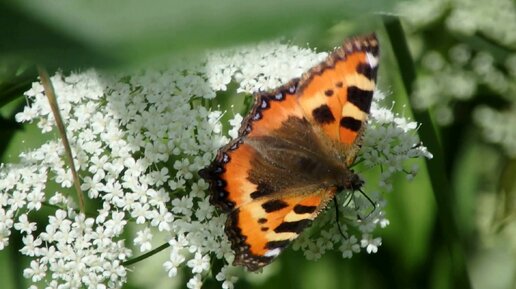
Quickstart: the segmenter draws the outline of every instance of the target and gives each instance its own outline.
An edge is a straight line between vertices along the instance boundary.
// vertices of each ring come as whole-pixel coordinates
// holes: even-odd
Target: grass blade
[[[453,288],[461,288],[468,289],[472,288],[468,273],[457,222],[453,214],[454,194],[453,190],[448,180],[446,172],[444,153],[437,133],[428,110],[420,111],[415,110],[414,117],[416,121],[422,124],[419,130],[419,135],[424,144],[435,157],[432,159],[426,159],[426,163],[432,188],[437,205],[440,228],[445,241],[449,248],[453,271]],[[417,76],[414,64],[410,53],[402,26],[398,18],[390,16],[384,16],[384,24],[397,61],[399,66],[402,79],[407,95],[411,94],[413,85]]]

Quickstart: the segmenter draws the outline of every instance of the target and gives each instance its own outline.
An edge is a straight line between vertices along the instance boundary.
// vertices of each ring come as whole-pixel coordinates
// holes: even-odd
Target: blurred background
[[[380,39],[382,52],[379,87],[395,101],[394,109],[422,123],[421,138],[437,158],[419,164],[421,171],[411,183],[402,174],[395,183],[393,192],[387,195],[390,226],[379,232],[384,241],[377,254],[357,254],[351,259],[343,259],[339,253],[325,255],[320,261],[307,261],[300,252],[288,250],[262,274],[242,274],[235,288],[439,288],[516,289],[516,3],[511,0],[478,1],[472,0],[398,1],[337,1],[329,0],[243,1],[231,0],[209,1],[154,1],[150,4],[139,1],[32,1],[0,2],[0,163],[15,162],[20,151],[43,142],[34,125],[19,125],[13,117],[26,103],[23,93],[37,80],[36,64],[43,65],[52,73],[59,69],[66,73],[92,67],[110,70],[122,70],[159,61],[164,58],[199,54],[205,50],[279,38],[300,46],[329,51],[350,35],[376,31]],[[127,288],[183,288],[188,276],[169,280],[161,265],[168,256],[164,252],[135,265],[130,273]],[[28,262],[18,251],[22,245],[19,236],[12,234],[10,246],[0,252],[0,288],[28,288],[22,273]],[[212,279],[206,281],[204,288],[218,288],[221,284]],[[41,221],[46,220],[42,209]]]

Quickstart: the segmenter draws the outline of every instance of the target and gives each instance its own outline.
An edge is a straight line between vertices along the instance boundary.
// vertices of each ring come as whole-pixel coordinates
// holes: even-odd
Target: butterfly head
[[[346,170],[340,177],[340,182],[338,186],[338,191],[356,191],[361,189],[364,183],[364,182],[360,177],[359,175],[355,173],[351,170]]]

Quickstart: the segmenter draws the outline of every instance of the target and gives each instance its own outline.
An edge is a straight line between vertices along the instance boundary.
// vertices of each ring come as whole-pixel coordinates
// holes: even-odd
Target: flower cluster
[[[516,101],[516,85],[514,85],[516,78],[514,75],[508,75],[503,72],[503,68],[499,68],[496,64],[493,56],[486,52],[475,52],[465,44],[457,44],[449,49],[448,60],[440,53],[436,51],[428,51],[422,57],[421,61],[424,72],[418,78],[414,86],[413,97],[413,103],[415,108],[424,109],[431,107],[435,107],[436,115],[436,119],[440,124],[445,125],[451,123],[454,119],[451,104],[457,101],[465,101],[474,97],[481,89],[488,89],[502,98],[512,101]],[[509,59],[505,62],[508,70],[512,64]]]
[[[512,107],[506,111],[500,112],[486,106],[482,106],[475,110],[474,119],[478,126],[482,128],[482,132],[485,138],[491,142],[496,143],[501,145],[508,156],[512,157],[516,157],[516,131],[513,126],[516,122],[516,107]],[[500,125],[502,124],[508,124],[506,125]]]
[[[32,259],[23,274],[39,288],[120,288],[126,281],[128,271],[124,264],[130,257],[150,250],[158,242],[155,235],[166,236],[170,249],[163,267],[169,277],[180,277],[180,270],[190,271],[187,288],[200,288],[205,277],[213,273],[223,288],[232,288],[236,278],[233,267],[226,265],[218,272],[210,272],[212,259],[219,259],[231,265],[234,256],[223,230],[225,216],[218,214],[208,200],[207,184],[197,176],[197,171],[209,164],[218,148],[229,141],[228,135],[234,137],[243,116],[237,112],[228,122],[220,120],[228,113],[216,106],[217,92],[226,91],[230,82],[238,83],[237,92],[251,93],[272,88],[296,77],[324,58],[326,54],[288,45],[264,44],[256,46],[210,53],[199,59],[176,63],[165,69],[148,69],[122,74],[104,73],[93,70],[67,75],[58,73],[51,77],[83,189],[89,200],[96,200],[98,207],[87,212],[80,212],[73,198],[72,173],[65,160],[65,153],[54,127],[55,122],[41,84],[36,82],[25,94],[29,103],[17,117],[18,122],[35,122],[48,141],[21,154],[19,163],[0,166],[0,250],[9,245],[9,238],[13,230],[19,231],[23,238],[22,253]],[[294,247],[303,250],[307,258],[316,259],[329,249],[337,248],[345,258],[363,249],[370,253],[376,252],[382,240],[372,235],[376,226],[385,227],[388,223],[383,210],[385,203],[381,194],[372,192],[368,196],[352,194],[338,200],[343,213],[345,238],[338,233],[339,228],[330,220],[335,218],[334,210],[327,210],[309,231],[298,240]],[[410,158],[430,156],[416,138],[417,125],[378,105],[382,95],[377,93],[360,163],[363,169],[383,167],[381,182],[375,186],[384,191],[391,190],[389,176],[404,170],[404,162]],[[36,214],[44,206],[54,210],[46,220],[38,219]],[[130,239],[123,233],[134,232]]]
[[[414,33],[410,39],[413,53],[421,65],[420,73],[414,87],[412,98],[414,107],[422,109],[432,108],[437,122],[443,126],[452,123],[455,117],[453,112],[456,104],[489,95],[489,99],[479,99],[489,105],[496,98],[503,102],[509,102],[508,108],[501,111],[484,105],[473,108],[473,114],[477,124],[484,129],[484,137],[489,141],[500,144],[508,155],[514,155],[511,148],[516,142],[513,142],[511,122],[499,122],[493,127],[494,122],[484,118],[490,109],[494,115],[501,115],[514,118],[514,109],[509,108],[516,106],[516,55],[513,51],[516,45],[516,6],[512,0],[498,0],[487,2],[480,2],[472,0],[441,0],[437,1],[402,1],[397,9],[409,32],[417,32],[435,28],[440,24],[438,19],[444,19],[443,26],[439,27],[447,40],[436,45],[432,39],[428,39],[421,33]]]
[[[439,0],[437,1],[404,1],[399,3],[398,11],[401,16],[409,25],[409,29],[419,29],[431,24],[441,17],[445,17],[445,22],[446,28],[453,32],[459,33],[465,35],[473,35],[476,33],[480,33],[484,35],[489,35],[489,38],[506,46],[513,47],[516,45],[516,35],[514,32],[516,29],[516,7],[512,0],[497,0],[480,3],[474,0]]]

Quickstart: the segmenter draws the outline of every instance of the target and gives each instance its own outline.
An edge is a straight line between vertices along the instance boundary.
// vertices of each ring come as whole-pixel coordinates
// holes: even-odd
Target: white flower
[[[309,260],[316,260],[320,259],[325,252],[325,251],[324,247],[320,247],[317,243],[310,243],[309,245],[308,243],[308,248],[305,249],[304,252],[305,257]]]
[[[36,230],[36,223],[34,222],[29,222],[28,219],[27,214],[21,214],[18,219],[18,223],[15,223],[14,226],[15,229],[21,232],[29,235],[30,234],[34,231]]]
[[[164,263],[163,265],[168,274],[169,277],[175,277],[177,274],[177,268],[182,264],[183,264],[186,259],[185,256],[184,256],[180,253],[183,248],[182,246],[177,246],[177,242],[175,240],[171,240],[171,251],[170,255],[169,260]]]
[[[234,139],[238,137],[238,131],[241,125],[243,118],[239,113],[236,113],[233,118],[229,121],[231,128],[228,133],[229,136]]]
[[[382,244],[381,238],[374,238],[370,235],[368,234],[364,234],[360,242],[361,247],[366,248],[366,251],[369,253],[375,253],[378,251],[378,247]]]
[[[185,187],[186,181],[184,179],[180,179],[178,180],[172,180],[167,183],[172,191],[178,190],[185,189]]]
[[[167,182],[169,178],[169,172],[168,168],[165,167],[161,169],[161,170],[153,172],[149,174],[149,180],[151,180],[156,184],[154,185],[160,186]]]
[[[201,289],[202,285],[202,279],[200,274],[195,274],[187,283],[187,288],[192,289]]]
[[[201,273],[204,271],[208,270],[210,265],[210,257],[207,255],[203,255],[199,252],[195,253],[195,257],[187,262],[187,266],[191,268],[193,273]]]
[[[207,191],[208,187],[209,187],[206,181],[203,180],[205,179],[201,179],[197,182],[192,184],[191,190],[191,194],[193,197],[197,197],[202,199],[205,198],[205,191]]]
[[[119,235],[122,231],[123,228],[127,222],[124,218],[125,217],[125,213],[121,212],[113,212],[112,215],[112,219],[106,222],[105,224],[106,228],[109,233],[107,234]]]
[[[22,238],[22,240],[25,246],[20,250],[21,253],[25,255],[33,257],[40,254],[40,249],[39,247],[42,245],[42,240],[38,238],[39,239],[33,239],[35,238],[31,235],[27,235]]]
[[[186,216],[190,216],[192,213],[193,203],[193,199],[190,197],[184,197],[180,199],[178,198],[177,198],[172,201],[172,212],[182,215]]]
[[[27,195],[27,209],[30,210],[39,210],[41,207],[42,203],[45,199],[45,195],[43,189],[42,191],[42,187],[40,188],[34,187]]]
[[[153,226],[157,226],[160,232],[161,231],[169,231],[170,229],[170,225],[173,221],[174,218],[172,214],[168,211],[166,207],[160,205],[159,210],[160,211],[153,210],[151,219],[152,219],[151,224]]]
[[[151,241],[153,236],[149,228],[144,228],[144,229],[137,232],[137,236],[134,240],[134,244],[140,246],[140,251],[143,252],[150,250],[152,247],[150,241]]]
[[[3,250],[9,243],[9,237],[11,233],[9,229],[6,227],[2,225],[0,225],[0,250]]]
[[[204,220],[209,219],[211,218],[214,211],[214,207],[210,203],[208,198],[206,198],[198,202],[198,207],[195,211],[195,215],[198,221],[199,220]]]
[[[190,171],[189,169],[190,163],[188,159],[186,158],[183,159],[183,160],[175,162],[173,167],[177,170],[177,176],[178,178],[191,179],[193,175]]]
[[[131,216],[136,219],[136,223],[139,224],[144,224],[147,219],[151,219],[152,217],[151,211],[148,209],[150,208],[149,204],[134,203],[131,207],[132,211]]]
[[[22,275],[26,278],[30,278],[34,282],[36,282],[41,281],[46,274],[47,268],[45,265],[43,265],[36,261],[31,261],[30,266],[30,268],[25,269]]]
[[[351,237],[343,241],[340,246],[339,249],[342,253],[342,257],[345,258],[351,258],[353,254],[354,253],[356,253],[360,252],[360,245],[356,242],[358,241],[356,237],[355,236],[351,236]]]
[[[222,284],[222,288],[225,289],[232,289],[234,288],[234,284],[238,279],[238,278],[230,273],[230,269],[232,268],[227,265],[221,269],[221,270],[215,277],[217,281],[223,282]]]
[[[23,207],[27,202],[26,203],[27,194],[23,192],[17,191],[15,191],[12,195],[10,199],[8,200],[8,204],[12,210],[16,210]]]
[[[108,279],[106,280],[118,280],[124,278],[126,275],[126,271],[125,267],[120,264],[120,261],[116,260],[115,259],[112,263],[104,262],[103,265],[103,271],[102,275]]]

